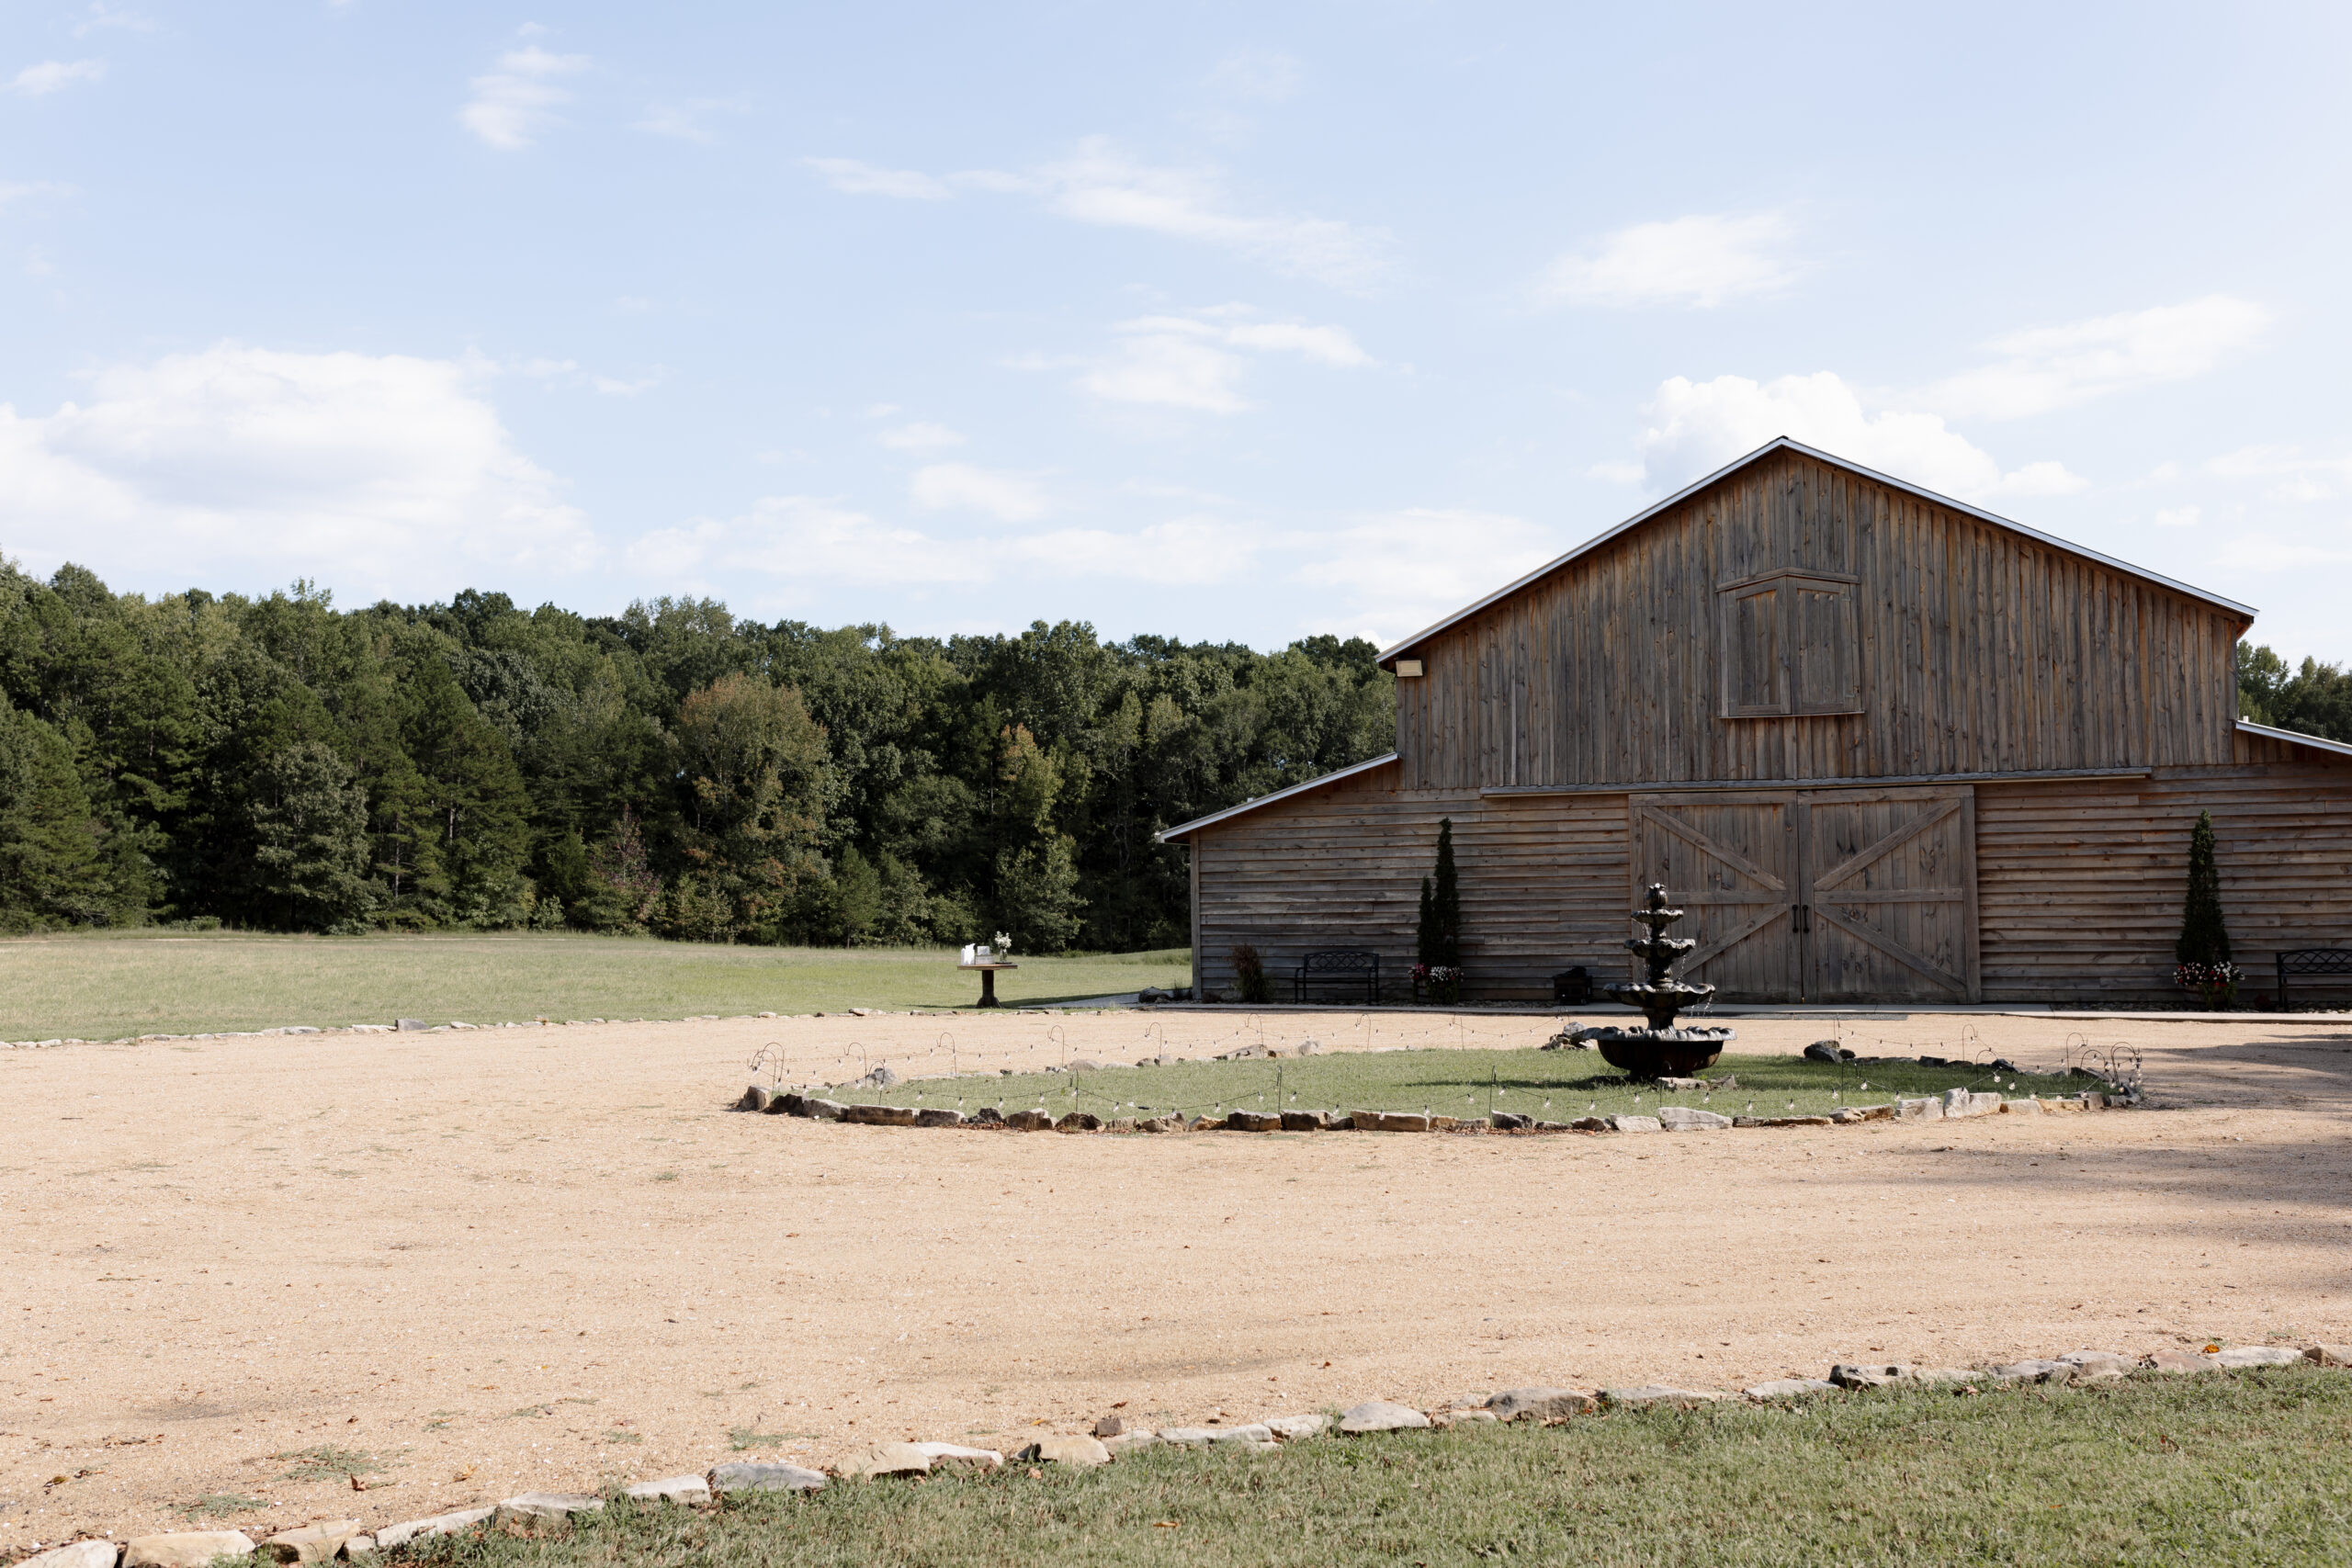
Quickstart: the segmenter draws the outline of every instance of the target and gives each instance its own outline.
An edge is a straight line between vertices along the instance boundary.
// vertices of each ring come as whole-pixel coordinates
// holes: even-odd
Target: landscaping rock
[[[1505,1111],[1495,1111],[1489,1116],[1490,1124],[1498,1130],[1517,1130],[1532,1126],[1533,1118],[1527,1114]]]
[[[1002,1126],[1005,1122],[1005,1116],[997,1107],[984,1106],[969,1113],[967,1118],[967,1123],[972,1125]]]
[[[1215,1130],[1222,1126],[1222,1122],[1202,1114],[1193,1118],[1186,1124],[1186,1131],[1198,1132]]]
[[[1127,1430],[1123,1417],[1114,1414],[1100,1417],[1091,1425],[1091,1435],[1100,1440],[1119,1436]]]
[[[2078,1368],[2077,1377],[2081,1379],[2121,1378],[2134,1370],[2135,1364],[2131,1359],[2116,1352],[2084,1349],[2062,1355],[2057,1359]]]
[[[2303,1359],[2301,1353],[2285,1347],[2250,1346],[2223,1349],[2214,1359],[2217,1365],[2225,1368],[2236,1368],[2293,1364]]]
[[[427,1026],[424,1020],[407,1018],[397,1019],[394,1027],[398,1032],[413,1032],[425,1030]]]
[[[699,1503],[708,1501],[713,1494],[707,1478],[699,1474],[686,1474],[672,1477],[638,1483],[627,1487],[625,1495],[632,1499],[667,1501],[680,1503]]]
[[[1095,1114],[1083,1111],[1073,1111],[1064,1115],[1053,1123],[1053,1130],[1061,1133],[1094,1132],[1102,1126],[1101,1119]]]
[[[718,1466],[707,1474],[708,1486],[715,1493],[798,1491],[810,1493],[827,1485],[827,1478],[822,1472],[786,1463],[733,1462]]]
[[[1427,1416],[1416,1409],[1390,1402],[1374,1400],[1362,1403],[1347,1410],[1338,1425],[1340,1432],[1354,1435],[1394,1430],[1428,1428],[1430,1424]]]
[[[2001,1114],[2037,1115],[2044,1113],[2044,1107],[2037,1098],[2030,1097],[2023,1099],[2009,1099],[2003,1101],[1999,1108]]]
[[[1283,1127],[1283,1116],[1278,1112],[1237,1110],[1227,1114],[1225,1123],[1227,1129],[1238,1132],[1263,1133],[1281,1131]]]
[[[1900,1364],[1837,1364],[1828,1372],[1829,1381],[1839,1387],[1849,1389],[1881,1386],[1905,1379],[1908,1374],[1908,1368]]]
[[[1608,1116],[1602,1119],[1611,1130],[1622,1133],[1662,1133],[1665,1129],[1662,1122],[1654,1116],[1627,1114]]]
[[[764,1109],[767,1114],[792,1115],[806,1115],[806,1097],[796,1091],[787,1090],[772,1094]]]
[[[1080,1058],[1070,1062],[1068,1066],[1068,1070],[1073,1073],[1090,1073],[1102,1070],[1102,1065],[1091,1059]]]
[[[121,1549],[114,1540],[94,1540],[78,1541],[44,1551],[22,1561],[16,1568],[114,1568]]]
[[[2213,1369],[2213,1359],[2199,1354],[2190,1354],[2168,1348],[2161,1348],[2143,1357],[2140,1363],[2142,1370],[2177,1374],[2206,1371]]]
[[[413,1540],[454,1534],[489,1520],[495,1511],[494,1507],[479,1507],[454,1511],[388,1527],[375,1532],[375,1542],[379,1549],[390,1550]]]
[[[1329,1120],[1329,1112],[1319,1111],[1282,1111],[1279,1119],[1281,1130],[1288,1132],[1312,1132],[1325,1130]]]
[[[880,1447],[841,1467],[840,1473],[846,1478],[874,1478],[886,1476],[929,1473],[933,1458],[915,1443],[891,1442]]]
[[[999,1469],[1004,1461],[1001,1453],[996,1450],[973,1448],[946,1442],[928,1441],[908,1445],[926,1456],[934,1466],[948,1464],[975,1469]]]
[[[1532,1420],[1545,1422],[1566,1419],[1572,1415],[1592,1411],[1598,1405],[1597,1396],[1590,1392],[1573,1388],[1532,1386],[1502,1391],[1485,1401],[1484,1408],[1501,1421]]]
[[[1702,1092],[1710,1087],[1703,1077],[1679,1077],[1668,1076],[1654,1080],[1658,1088],[1674,1092]]]
[[[1566,1125],[1571,1130],[1598,1133],[1614,1130],[1609,1119],[1597,1116],[1587,1116],[1574,1119]]]
[[[807,1118],[832,1122],[840,1122],[847,1107],[831,1100],[811,1096],[802,1099],[799,1114]]]
[[[1230,1442],[1272,1441],[1272,1430],[1261,1425],[1250,1424],[1233,1427],[1180,1427],[1164,1429],[1158,1434],[1159,1439],[1165,1443],[1182,1446],[1195,1446]]]
[[[1804,1055],[1807,1059],[1835,1064],[1855,1060],[1856,1052],[1842,1047],[1836,1040],[1816,1041],[1805,1047]]]
[[[1995,1366],[1987,1370],[1986,1375],[1996,1381],[2007,1382],[2064,1382],[2072,1381],[2076,1370],[2071,1363],[2057,1360],[2026,1359],[2020,1361]]]
[[[1029,1108],[1003,1113],[1004,1123],[1014,1130],[1026,1132],[1050,1130],[1054,1123],[1052,1116],[1041,1109]]]
[[[902,1080],[899,1075],[886,1064],[873,1067],[865,1076],[858,1080],[856,1087],[885,1089],[895,1087]]]
[[[1428,1133],[1430,1129],[1430,1119],[1425,1114],[1356,1111],[1351,1114],[1353,1130],[1391,1133]]]
[[[1942,1119],[1944,1112],[1943,1101],[1939,1098],[1929,1099],[1901,1099],[1896,1103],[1896,1118],[1905,1121],[1928,1121]]]
[[[606,1506],[602,1497],[589,1495],[530,1492],[500,1500],[492,1517],[493,1525],[535,1520],[565,1520],[580,1514],[600,1512]]]
[[[1320,1435],[1330,1424],[1328,1417],[1319,1414],[1299,1414],[1268,1418],[1261,1424],[1279,1439],[1301,1440]]]
[[[842,1122],[852,1124],[889,1126],[912,1126],[916,1124],[917,1113],[914,1108],[869,1104],[853,1104],[844,1108],[839,1118]]]
[[[342,1555],[346,1561],[358,1562],[373,1553],[377,1550],[376,1538],[372,1535],[365,1532],[349,1537],[342,1545]]]
[[[1682,1389],[1665,1385],[1645,1385],[1638,1388],[1606,1389],[1600,1392],[1603,1401],[1611,1405],[1634,1406],[1661,1404],[1688,1405],[1718,1401],[1722,1396],[1714,1392]]]
[[[1960,1368],[1913,1368],[1909,1375],[1909,1381],[1926,1383],[1966,1383],[1974,1381],[1980,1374],[1969,1369]]]
[[[1672,1132],[1722,1130],[1730,1128],[1732,1122],[1730,1117],[1706,1110],[1677,1106],[1659,1108],[1657,1120],[1666,1130]]]
[[[1159,1434],[1148,1428],[1123,1432],[1118,1435],[1102,1440],[1105,1450],[1114,1458],[1130,1451],[1159,1444],[1162,1439]]]
[[[354,1519],[322,1521],[272,1535],[261,1542],[260,1552],[279,1563],[318,1563],[332,1561],[347,1540],[360,1533],[360,1521]]]
[[[2352,1367],[2352,1345],[2314,1344],[2306,1348],[2302,1354],[2305,1359],[2323,1367]]]
[[[1477,1125],[1474,1122],[1466,1122],[1462,1119],[1447,1115],[1432,1115],[1430,1119],[1430,1131],[1433,1133],[1456,1133],[1466,1126]]]
[[[736,1103],[733,1109],[745,1111],[763,1111],[767,1110],[771,1096],[769,1089],[755,1084],[747,1088],[743,1095]]]
[[[1092,1467],[1109,1463],[1113,1456],[1102,1442],[1093,1437],[1081,1435],[1057,1435],[1041,1438],[1031,1444],[1016,1457],[1026,1462],[1049,1462],[1074,1467]]]
[[[240,1531],[227,1530],[166,1533],[133,1538],[124,1543],[123,1568],[201,1568],[221,1556],[247,1557],[254,1552],[254,1543]]]
[[[1838,1386],[1826,1379],[1789,1378],[1770,1381],[1744,1390],[1747,1396],[1759,1401],[1804,1396],[1833,1391]]]
[[[958,1109],[935,1107],[917,1109],[914,1123],[918,1126],[933,1128],[944,1127],[960,1127],[966,1123],[966,1116]]]
[[[1137,1131],[1144,1134],[1157,1134],[1178,1133],[1183,1131],[1183,1123],[1181,1117],[1170,1115],[1160,1115],[1139,1121],[1136,1124]]]

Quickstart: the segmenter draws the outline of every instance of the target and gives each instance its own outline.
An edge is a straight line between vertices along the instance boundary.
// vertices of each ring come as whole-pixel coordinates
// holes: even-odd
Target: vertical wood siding
[[[1398,746],[1407,789],[1803,779],[2229,763],[2233,759],[2233,646],[2245,622],[2233,613],[1802,455],[1783,451],[1746,468],[1607,546],[1434,637],[1419,650],[1426,675],[1398,682]],[[1724,672],[1717,586],[1783,568],[1855,576],[1861,714],[1727,720],[1718,716]]]

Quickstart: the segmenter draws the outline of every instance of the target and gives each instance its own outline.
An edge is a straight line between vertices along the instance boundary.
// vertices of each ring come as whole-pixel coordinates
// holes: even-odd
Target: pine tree
[[[379,899],[371,878],[367,791],[334,750],[317,741],[304,741],[278,752],[265,762],[249,807],[253,818],[257,891],[273,919],[289,930],[357,931]]]
[[[65,925],[106,924],[114,921],[113,899],[91,806],[75,768],[72,749],[52,728],[0,697],[0,932]]]
[[[2225,926],[2214,853],[2214,836],[2210,813],[2201,812],[2191,835],[2187,891],[2182,928],[2176,946],[2176,963],[2218,968],[2232,963],[2232,948]]]

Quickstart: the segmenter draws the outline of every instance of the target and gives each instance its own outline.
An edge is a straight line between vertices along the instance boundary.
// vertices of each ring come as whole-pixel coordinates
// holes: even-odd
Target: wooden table
[[[959,964],[959,968],[978,971],[982,976],[982,993],[976,1006],[983,1009],[998,1008],[1002,1005],[995,995],[994,976],[997,971],[1018,968],[1015,963],[992,961],[989,962]]]

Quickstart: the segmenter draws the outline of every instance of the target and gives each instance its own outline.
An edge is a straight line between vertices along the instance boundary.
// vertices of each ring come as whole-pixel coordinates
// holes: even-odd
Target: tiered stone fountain
[[[1605,1060],[1633,1076],[1648,1078],[1693,1074],[1713,1065],[1736,1032],[1725,1027],[1677,1027],[1677,1013],[1713,996],[1713,985],[1690,986],[1671,977],[1672,966],[1697,946],[1695,941],[1664,937],[1663,931],[1684,916],[1682,909],[1668,908],[1664,885],[1653,884],[1647,889],[1646,906],[1631,916],[1648,927],[1646,937],[1629,940],[1625,945],[1645,961],[1646,974],[1644,981],[1612,983],[1602,988],[1617,1001],[1642,1009],[1648,1021],[1645,1028],[1599,1027],[1578,1031],[1577,1038],[1595,1043]]]

